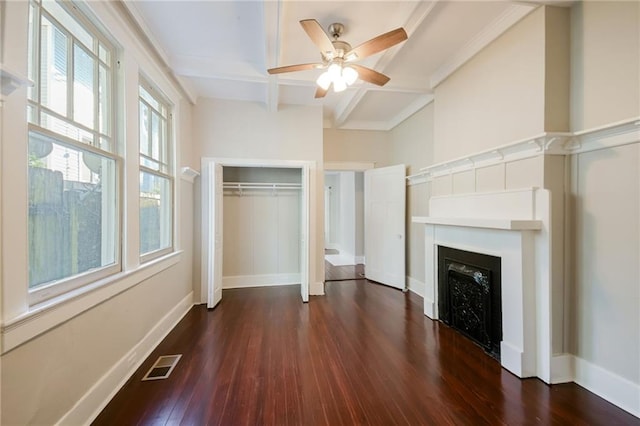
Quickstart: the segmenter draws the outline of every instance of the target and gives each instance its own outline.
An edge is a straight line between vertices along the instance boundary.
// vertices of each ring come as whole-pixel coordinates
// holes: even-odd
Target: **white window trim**
[[[176,250],[176,218],[177,214],[176,199],[176,188],[174,168],[175,136],[173,133],[173,106],[161,92],[152,85],[146,77],[139,75],[139,81],[137,110],[140,115],[140,102],[144,103],[150,111],[154,111],[158,113],[166,120],[165,146],[159,150],[165,154],[159,159],[155,159],[142,153],[140,147],[141,142],[139,138],[140,130],[138,130],[138,159],[139,171],[160,177],[168,180],[171,191],[168,209],[171,213],[170,228],[168,234],[171,240],[169,246],[145,253],[140,252],[140,263],[144,264],[172,252]],[[162,115],[162,112],[150,105],[140,94],[140,86],[167,110],[166,116]],[[140,157],[149,158],[158,163],[159,170],[140,165]],[[138,117],[138,126],[140,122],[140,117]],[[147,137],[151,138],[150,131]]]
[[[32,1],[29,7],[33,7],[33,31],[29,37],[34,37],[33,62],[36,82],[34,99],[27,98],[27,103],[34,111],[35,121],[28,124],[27,141],[30,133],[37,133],[74,149],[91,152],[114,161],[116,174],[114,186],[116,206],[106,206],[116,211],[110,217],[113,222],[105,225],[111,231],[115,244],[113,248],[114,262],[105,266],[38,285],[31,289],[27,280],[27,302],[30,308],[47,300],[59,298],[74,292],[83,287],[91,287],[94,282],[98,282],[122,271],[123,224],[123,160],[118,156],[114,142],[115,138],[116,106],[117,102],[115,69],[116,49],[103,35],[101,31],[85,14],[74,11],[75,7],[68,8],[61,5],[73,19],[92,36],[95,48],[101,45],[107,50],[110,57],[109,64],[101,60],[99,54],[89,51],[77,37],[48,11],[40,1]],[[67,109],[65,114],[59,114],[41,103],[41,56],[42,20],[43,16],[67,37],[67,48],[71,50],[67,59],[67,72],[72,76],[71,81],[67,83]],[[100,85],[97,78],[98,71],[94,70],[94,85],[93,89],[94,99],[94,125],[92,129],[73,119],[73,84],[74,56],[73,49],[76,45],[96,61],[96,67],[106,66],[109,73],[106,77],[110,80],[109,116],[109,121],[106,133],[100,132],[99,95]],[[43,112],[90,134],[93,141],[89,144],[69,137],[42,126],[41,112]],[[103,138],[109,141],[109,151],[98,148]]]
[[[71,291],[37,305],[31,306],[27,311],[16,317],[4,322],[1,329],[3,354],[38,336],[56,326],[106,301],[175,265],[182,260],[182,250],[171,253],[132,270],[120,272]]]

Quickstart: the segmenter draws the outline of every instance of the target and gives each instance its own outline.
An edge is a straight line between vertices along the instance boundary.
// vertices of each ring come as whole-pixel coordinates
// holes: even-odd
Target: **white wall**
[[[592,380],[588,374],[601,370],[617,385],[627,382],[635,386],[636,416],[640,413],[640,263],[640,194],[640,147],[636,144],[600,150],[571,156],[571,196],[569,205],[573,228],[569,235],[574,248],[571,286],[568,290],[568,300],[574,301],[568,308],[567,324],[572,333],[568,346],[580,364],[591,366],[576,377],[577,381],[606,397],[611,390]],[[571,128],[576,131],[597,127],[640,116],[640,5],[636,2],[581,2],[572,7],[571,60]]]
[[[339,174],[336,172],[325,173],[325,187],[328,192],[328,199],[325,199],[325,223],[328,223],[325,229],[325,248],[336,249],[339,241],[339,227],[340,219],[339,215],[340,193],[340,186]]]
[[[323,209],[324,185],[322,134],[322,111],[321,107],[289,106],[280,106],[279,111],[272,113],[267,111],[264,105],[256,103],[206,99],[200,98],[194,110],[194,138],[197,142],[201,157],[219,158],[314,161],[317,167],[311,171],[311,185],[315,190],[315,198],[311,199],[310,208],[311,233],[310,238],[311,251],[310,268],[311,277],[310,294],[323,294],[324,264],[324,213]],[[196,235],[199,234],[199,218],[196,222]]]
[[[325,128],[323,132],[323,140],[324,162],[371,162],[375,163],[375,167],[383,167],[391,164],[389,160],[390,152],[390,145],[389,132],[377,131],[351,130],[346,130]]]
[[[421,168],[433,164],[434,128],[434,104],[431,103],[406,120],[391,131],[391,163],[396,164],[405,164],[407,168],[407,175],[416,174]],[[409,284],[412,289],[422,295],[425,279],[424,258],[425,254],[424,245],[424,225],[412,223],[411,216],[427,216],[431,185],[424,182],[408,186],[407,191],[406,222],[406,268]]]
[[[510,29],[435,88],[435,136],[433,158],[435,164],[539,134],[544,131],[545,63],[545,8],[539,8]]]
[[[223,288],[232,288],[246,286],[300,283],[301,197],[300,190],[281,189],[277,190],[267,189],[244,189],[240,192],[234,189],[224,191],[223,216]],[[301,183],[301,171],[297,169],[251,168],[234,168],[224,167],[224,182],[240,182]]]
[[[339,215],[340,219],[340,250],[340,254],[353,259],[355,265],[356,241],[356,214],[355,205],[356,201],[355,186],[355,172],[340,172],[340,211]]]
[[[356,245],[355,249],[356,261],[360,263],[360,258],[364,257],[364,172],[356,172],[355,175],[355,232]]]
[[[614,1],[590,1],[576,3],[571,10],[571,129],[576,131],[598,127],[625,119],[637,117],[640,103],[640,65],[638,55],[640,48],[638,2]]]
[[[130,274],[94,291],[46,309],[26,323],[30,327],[42,328],[44,332],[7,352],[4,343],[10,330],[4,329],[1,386],[2,424],[55,424],[67,413],[66,424],[86,424],[145,357],[147,353],[192,305],[192,228],[193,185],[176,177],[176,247],[183,251],[170,262],[159,261],[164,268],[162,274],[148,275],[140,268],[137,247],[137,211],[139,179],[137,171],[137,120],[129,120],[121,142],[132,161],[126,164],[125,197],[125,240],[123,265]],[[16,249],[2,252],[3,324],[19,315],[31,315],[26,300],[26,187],[26,91],[23,87],[7,98],[1,109],[2,119],[2,246]],[[191,165],[192,151],[188,140],[191,107],[135,37],[119,14],[117,5],[107,2],[93,2],[89,5],[122,49],[123,61],[121,93],[126,93],[119,106],[127,114],[137,116],[137,89],[138,73],[143,72],[160,88],[175,105],[176,151],[177,166]],[[2,2],[6,15],[3,24],[3,64],[26,75],[27,57],[26,48],[27,2]],[[127,291],[120,290],[108,298],[103,295],[126,284]],[[118,153],[126,157],[124,149]],[[25,327],[18,326],[20,334]]]
[[[364,256],[364,214],[363,195],[364,187],[363,172],[344,171],[342,172],[325,172],[325,187],[330,187],[330,195],[328,204],[325,211],[329,211],[330,219],[329,240],[325,242],[325,247],[338,250],[341,256],[349,258],[355,265],[358,261],[357,257]]]
[[[575,264],[576,268],[574,296],[575,304],[573,319],[575,330],[571,349],[578,357],[640,385],[640,147],[639,143],[616,148],[576,155],[573,163],[575,180],[572,193],[575,200]]]

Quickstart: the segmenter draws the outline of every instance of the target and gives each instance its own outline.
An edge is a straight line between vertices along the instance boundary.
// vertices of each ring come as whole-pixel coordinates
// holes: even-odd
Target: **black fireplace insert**
[[[502,339],[501,274],[501,258],[484,254],[465,251],[442,246],[438,246],[438,307],[440,320],[457,330],[477,343],[489,354],[496,359],[500,360],[500,343]]]

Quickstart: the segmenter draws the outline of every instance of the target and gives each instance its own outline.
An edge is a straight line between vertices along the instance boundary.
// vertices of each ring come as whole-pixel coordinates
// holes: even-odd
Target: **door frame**
[[[216,182],[215,170],[217,165],[224,167],[257,167],[290,168],[300,169],[303,177],[307,175],[307,179],[302,179],[301,197],[306,195],[306,202],[302,202],[302,226],[306,227],[306,238],[302,241],[300,254],[301,268],[301,293],[308,297],[311,278],[311,271],[310,262],[314,261],[311,256],[312,249],[311,244],[312,234],[310,215],[310,203],[316,196],[316,189],[310,182],[309,178],[316,165],[315,161],[226,158],[206,157],[201,159],[201,194],[202,198],[201,213],[201,227],[202,231],[201,244],[201,303],[207,303],[209,308],[213,308],[212,303],[214,292],[214,280],[216,276],[216,265],[220,268],[222,264],[219,259],[215,259],[215,251],[216,240],[212,232],[216,226],[214,213],[216,208],[221,210],[223,206],[216,206],[216,185],[222,186],[222,182]],[[304,229],[301,236],[305,236]],[[219,240],[217,244],[223,244]],[[217,276],[222,277],[221,273]]]
[[[323,163],[323,177],[325,172],[364,172],[376,168],[376,163],[374,162],[343,161],[328,161]],[[326,273],[323,273],[323,282],[326,282]],[[322,248],[325,249],[326,241]],[[323,206],[323,211],[325,211],[325,206]],[[366,260],[366,252],[365,254],[365,262]],[[324,254],[323,259],[324,261]]]

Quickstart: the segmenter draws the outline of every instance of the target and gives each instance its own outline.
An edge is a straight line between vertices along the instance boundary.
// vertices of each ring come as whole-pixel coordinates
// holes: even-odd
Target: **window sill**
[[[143,281],[177,264],[181,259],[181,251],[176,251],[139,266],[134,270],[121,272],[90,284],[60,296],[32,306],[24,313],[5,322],[1,327],[2,341],[2,353],[5,353],[70,319],[131,288]]]

